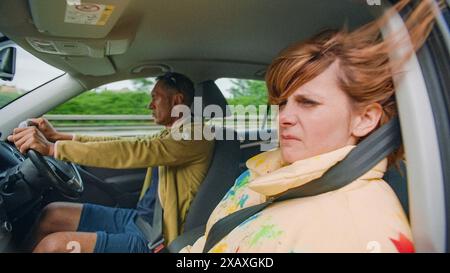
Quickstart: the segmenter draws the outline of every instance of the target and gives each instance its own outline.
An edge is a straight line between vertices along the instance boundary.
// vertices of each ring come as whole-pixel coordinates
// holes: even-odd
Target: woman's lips
[[[281,134],[281,139],[285,141],[294,140],[299,141],[301,140],[297,137],[293,135],[287,134]]]

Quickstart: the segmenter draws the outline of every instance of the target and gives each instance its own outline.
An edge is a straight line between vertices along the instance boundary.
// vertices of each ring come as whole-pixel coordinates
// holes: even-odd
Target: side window
[[[224,126],[228,127],[232,127],[239,132],[256,130],[276,127],[275,120],[270,111],[268,116],[267,114],[271,107],[268,107],[268,94],[265,82],[260,80],[237,79],[231,78],[223,78],[216,80],[216,83],[221,90],[228,102],[232,115],[225,118]],[[214,119],[210,122],[213,124],[218,125],[218,120]]]
[[[64,72],[40,60],[9,40],[4,46],[0,45],[0,48],[11,46],[16,47],[16,65],[14,78],[10,81],[0,80],[0,109],[19,97],[33,90],[41,85],[58,77],[64,74]]]
[[[161,127],[155,124],[151,111],[148,106],[150,99],[150,94],[155,82],[155,78],[142,78],[110,83],[85,92],[57,107],[46,114],[45,117],[59,130],[63,132],[91,135],[105,135],[128,136],[144,135],[159,131]]]
[[[216,83],[224,94],[227,100],[230,105],[242,105],[246,106],[251,105],[267,105],[268,101],[268,97],[267,88],[265,82],[261,80],[251,80],[241,79],[225,78],[221,78],[216,81]]]

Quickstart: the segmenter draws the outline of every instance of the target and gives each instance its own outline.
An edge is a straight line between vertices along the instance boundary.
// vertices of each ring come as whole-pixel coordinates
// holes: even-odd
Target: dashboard
[[[29,211],[40,204],[43,194],[46,189],[44,178],[39,173],[39,171],[29,159],[18,151],[15,146],[0,140],[0,252],[5,249],[12,236],[15,222],[19,220]]]
[[[8,171],[19,165],[21,162],[25,161],[25,157],[14,147],[10,145],[5,142],[1,141],[0,144],[0,194],[0,252],[6,248],[11,238],[12,224],[8,218],[6,205],[5,198],[3,197],[5,189],[4,188],[7,179]]]
[[[9,144],[3,141],[0,141],[0,181],[1,179],[1,174],[7,170],[15,166],[16,166],[22,162],[26,159],[24,155],[23,155],[17,150],[15,146]]]

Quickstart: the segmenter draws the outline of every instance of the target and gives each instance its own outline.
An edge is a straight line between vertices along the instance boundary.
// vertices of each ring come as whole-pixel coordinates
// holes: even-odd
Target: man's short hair
[[[157,82],[162,82],[165,88],[174,90],[178,91],[182,93],[184,98],[184,104],[190,107],[193,101],[195,92],[194,85],[192,81],[186,76],[182,74],[174,72],[168,72],[162,75],[161,75],[156,78]]]

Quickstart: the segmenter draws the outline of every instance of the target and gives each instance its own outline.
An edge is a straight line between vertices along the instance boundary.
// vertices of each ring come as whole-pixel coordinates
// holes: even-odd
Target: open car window
[[[109,83],[86,91],[60,105],[48,112],[44,115],[55,127],[59,131],[75,134],[92,135],[102,135],[127,136],[146,135],[158,132],[162,127],[154,122],[152,112],[148,107],[150,100],[150,93],[156,81],[154,77],[148,78],[139,78]]]
[[[268,94],[266,84],[264,80],[258,80],[231,78],[221,78],[215,81],[215,82],[223,93],[230,107],[231,115],[227,117],[223,121],[219,118],[213,118],[210,122],[214,125],[218,125],[233,129],[239,132],[251,131],[255,131],[266,128],[271,129],[276,129],[276,112],[271,110],[271,108],[268,104]]]

